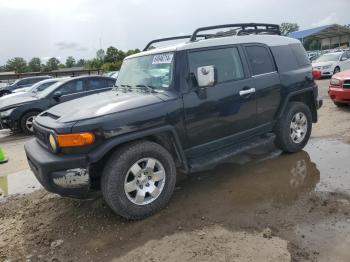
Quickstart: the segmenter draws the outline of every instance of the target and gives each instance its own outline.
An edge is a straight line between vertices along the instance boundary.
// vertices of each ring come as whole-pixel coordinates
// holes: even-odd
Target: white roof
[[[186,42],[169,46],[152,49],[148,51],[141,52],[127,57],[127,58],[131,58],[140,56],[149,55],[160,53],[172,52],[177,51],[208,47],[230,45],[234,44],[255,43],[260,43],[265,44],[268,46],[276,46],[300,43],[300,41],[296,39],[291,38],[277,35],[246,35],[244,36],[231,36],[215,38],[200,40],[193,42]]]

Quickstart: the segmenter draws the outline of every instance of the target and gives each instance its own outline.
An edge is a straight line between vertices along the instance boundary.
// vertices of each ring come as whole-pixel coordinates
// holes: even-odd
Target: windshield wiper
[[[146,89],[146,90],[151,92],[154,93],[158,93],[157,89],[156,91],[155,89],[157,88],[149,85],[139,84],[137,85],[135,85],[135,87],[140,88]]]

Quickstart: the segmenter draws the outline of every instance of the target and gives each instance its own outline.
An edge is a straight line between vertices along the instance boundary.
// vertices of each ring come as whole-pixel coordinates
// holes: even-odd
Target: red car
[[[340,106],[350,105],[350,70],[346,70],[348,71],[343,71],[333,75],[330,81],[330,84],[329,88],[328,93],[335,105]]]

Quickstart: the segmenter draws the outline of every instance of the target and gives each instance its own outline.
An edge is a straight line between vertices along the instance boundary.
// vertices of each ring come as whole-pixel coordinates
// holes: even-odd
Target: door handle
[[[250,88],[248,89],[239,91],[239,95],[242,96],[249,94],[257,92],[256,91],[256,89],[254,88]]]

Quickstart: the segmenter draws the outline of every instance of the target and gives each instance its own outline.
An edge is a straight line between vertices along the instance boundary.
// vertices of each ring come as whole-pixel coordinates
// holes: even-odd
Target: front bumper
[[[346,103],[350,104],[350,89],[345,89],[340,87],[340,88],[329,87],[328,93],[331,99],[335,102],[342,103]]]
[[[8,117],[4,117],[6,118],[0,118],[0,130],[3,129],[11,129],[13,130],[18,129],[18,124],[17,122],[12,120]]]
[[[36,139],[33,139],[25,144],[25,151],[29,165],[36,177],[45,189],[48,191],[59,194],[63,196],[76,197],[82,197],[88,193],[90,189],[89,164],[85,155],[72,155],[68,156],[62,155],[56,155],[50,152],[41,146]]]

